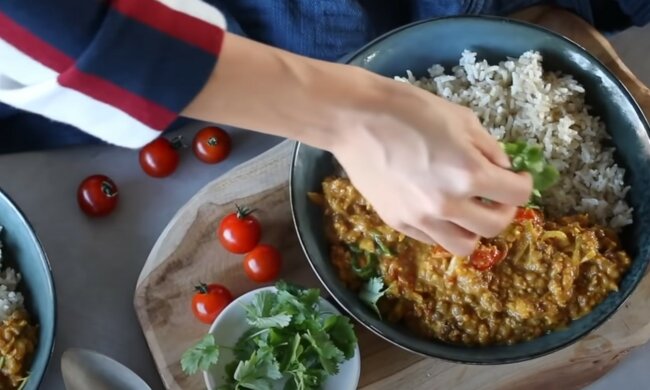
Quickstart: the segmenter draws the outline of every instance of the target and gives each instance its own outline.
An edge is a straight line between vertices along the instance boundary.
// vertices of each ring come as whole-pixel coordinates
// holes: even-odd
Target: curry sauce
[[[0,323],[0,390],[19,389],[28,376],[28,373],[36,346],[37,340],[37,328],[30,323],[28,313],[24,310],[20,309],[13,312],[10,316]]]
[[[323,194],[311,194],[312,198],[324,207],[327,237],[331,245],[331,260],[343,282],[351,289],[358,291],[368,276],[359,270],[373,268],[387,286],[387,292],[378,305],[384,320],[404,323],[419,335],[452,343],[467,345],[511,344],[532,339],[559,328],[588,313],[616,289],[631,260],[622,248],[616,233],[609,229],[592,223],[587,215],[574,215],[547,221],[540,210],[522,209],[513,223],[496,238],[483,239],[470,257],[455,257],[440,247],[426,245],[403,235],[383,223],[372,208],[346,178],[330,177],[323,182]]]

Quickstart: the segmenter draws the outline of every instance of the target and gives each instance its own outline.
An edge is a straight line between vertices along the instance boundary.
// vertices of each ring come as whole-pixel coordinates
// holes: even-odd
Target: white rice
[[[494,137],[503,141],[526,140],[532,144],[541,145],[548,161],[558,169],[561,177],[556,185],[542,194],[542,201],[545,212],[551,216],[559,216],[571,213],[588,213],[595,222],[617,229],[632,223],[632,209],[624,198],[630,187],[623,184],[624,169],[616,164],[613,157],[614,148],[606,145],[608,136],[603,122],[597,117],[589,114],[589,108],[584,101],[585,89],[569,75],[543,71],[542,56],[536,51],[526,52],[517,59],[509,58],[495,66],[476,59],[476,52],[464,51],[458,65],[451,69],[451,74],[445,74],[445,69],[439,65],[434,65],[428,70],[429,76],[417,80],[409,70],[406,77],[395,77],[397,81],[407,82],[432,92],[448,100],[471,108]]]
[[[23,308],[23,297],[21,293],[15,290],[21,279],[21,275],[13,269],[9,267],[2,268],[3,255],[2,252],[2,242],[0,239],[0,321],[3,321],[11,315],[15,310]],[[0,237],[3,229],[0,225]]]

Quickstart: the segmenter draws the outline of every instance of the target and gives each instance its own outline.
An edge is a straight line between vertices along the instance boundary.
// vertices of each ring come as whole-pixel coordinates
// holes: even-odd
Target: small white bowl
[[[214,335],[215,341],[220,345],[233,346],[244,332],[250,327],[246,321],[246,315],[243,306],[251,302],[254,296],[261,291],[276,291],[275,287],[263,287],[249,292],[239,297],[223,310],[211,326],[208,332]],[[341,364],[339,374],[327,378],[322,390],[351,390],[356,389],[360,375],[360,352],[357,344],[354,356]],[[203,373],[206,386],[208,390],[215,390],[224,384],[224,374],[225,366],[235,358],[230,349],[223,348],[220,352],[219,363]],[[341,314],[331,303],[321,298],[319,304],[323,310],[338,314]]]

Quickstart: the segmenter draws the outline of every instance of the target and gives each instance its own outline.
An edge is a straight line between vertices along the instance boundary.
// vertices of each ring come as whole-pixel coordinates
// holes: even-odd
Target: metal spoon
[[[73,348],[65,351],[62,356],[61,367],[64,383],[67,390],[151,390],[151,388],[138,376],[125,366],[106,356],[93,351],[82,349]]]

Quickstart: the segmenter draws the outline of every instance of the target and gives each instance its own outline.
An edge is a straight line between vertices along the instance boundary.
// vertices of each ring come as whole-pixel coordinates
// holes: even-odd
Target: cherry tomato
[[[181,147],[180,138],[176,138],[171,141],[163,137],[159,137],[142,148],[139,153],[139,162],[144,172],[150,176],[158,178],[163,178],[172,174],[178,167],[180,158],[177,149]]]
[[[84,179],[80,184],[77,191],[77,200],[80,207],[83,212],[90,216],[99,217],[107,215],[114,210],[118,202],[119,196],[117,187],[113,181],[108,177],[104,175],[93,175]]]
[[[535,223],[540,223],[542,219],[542,215],[537,209],[520,207],[517,210],[514,220],[517,222],[521,222],[529,220]]]
[[[231,139],[228,133],[217,127],[206,127],[199,131],[194,137],[192,147],[194,153],[199,160],[209,164],[215,164],[220,162],[227,158],[231,150]]]
[[[255,217],[250,214],[254,211],[244,207],[236,206],[237,211],[229,214],[221,221],[217,233],[218,238],[225,249],[233,253],[241,254],[249,252],[259,243],[261,236],[261,226],[259,222]]]
[[[470,257],[470,263],[476,270],[483,271],[490,269],[504,259],[507,254],[507,248],[505,244],[501,245],[497,244],[479,244],[479,246]]]
[[[246,255],[243,263],[246,274],[253,281],[261,283],[273,281],[279,276],[282,264],[281,254],[277,249],[272,246],[265,244],[260,244],[254,248],[251,252]]]
[[[207,324],[212,324],[217,317],[233,300],[233,296],[227,288],[218,284],[213,284],[207,285],[202,283],[195,287],[195,293],[192,299],[192,310],[195,317],[200,321]]]

